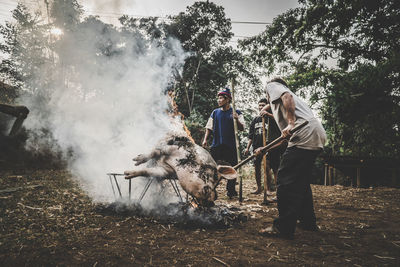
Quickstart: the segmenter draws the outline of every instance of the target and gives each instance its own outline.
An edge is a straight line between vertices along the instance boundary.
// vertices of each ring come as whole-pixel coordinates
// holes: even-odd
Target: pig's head
[[[205,184],[200,191],[196,199],[202,207],[210,207],[214,206],[214,202],[217,198],[217,193],[215,189],[213,189],[213,187],[208,184]]]
[[[216,169],[214,168],[208,170],[207,174],[210,179],[207,179],[207,181],[197,193],[195,196],[200,205],[206,207],[214,206],[214,202],[217,198],[217,194],[216,189],[221,180],[224,179],[230,180],[235,179],[238,177],[236,170],[232,167],[227,165],[218,165]]]

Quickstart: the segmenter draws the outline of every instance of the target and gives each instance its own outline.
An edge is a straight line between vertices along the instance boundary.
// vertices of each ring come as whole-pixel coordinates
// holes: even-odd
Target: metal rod
[[[115,198],[116,198],[115,191],[113,184],[112,179],[110,174],[108,174],[112,189],[114,197]]]
[[[173,179],[168,179],[170,182],[175,192],[180,199],[181,202],[183,202],[183,200],[178,187],[175,180]]]
[[[183,199],[178,186],[175,179],[174,181],[173,179],[173,183],[174,183],[176,188],[181,202],[183,202]]]
[[[168,179],[170,183],[178,197],[179,197],[178,192],[177,192],[174,184],[171,179]]]
[[[118,183],[116,178],[116,174],[112,174],[114,178],[114,180],[116,184],[120,197],[122,198],[122,194]]]
[[[129,179],[129,200],[131,200],[131,181],[133,180]]]
[[[145,187],[141,194],[139,198],[139,203],[141,202],[144,197],[144,196],[148,190],[150,186],[153,181],[153,178],[150,178],[145,186]]]

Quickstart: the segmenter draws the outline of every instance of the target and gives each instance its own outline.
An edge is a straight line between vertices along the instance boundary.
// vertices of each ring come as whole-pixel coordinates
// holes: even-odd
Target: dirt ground
[[[117,215],[106,215],[98,212],[94,204],[79,188],[67,171],[53,170],[40,170],[42,171],[0,172],[0,266],[78,266],[152,266],[299,266],[400,266],[400,189],[378,187],[380,188],[358,189],[339,186],[328,186],[313,185],[315,209],[321,231],[317,232],[308,232],[297,229],[294,241],[261,236],[257,233],[262,227],[270,225],[277,213],[276,204],[261,207],[262,195],[250,195],[255,182],[251,179],[244,179],[244,201],[240,205],[237,199],[229,200],[224,196],[222,185],[218,203],[236,205],[246,212],[250,218],[247,222],[225,229],[191,229],[160,223],[148,218]]]

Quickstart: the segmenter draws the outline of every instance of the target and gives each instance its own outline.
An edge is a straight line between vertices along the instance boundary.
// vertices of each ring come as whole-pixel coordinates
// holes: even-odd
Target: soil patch
[[[186,266],[263,266],[267,265],[278,266],[400,266],[400,189],[382,187],[367,189],[360,189],[338,186],[327,186],[313,185],[315,210],[320,228],[320,232],[308,232],[297,229],[294,241],[260,236],[258,232],[261,228],[270,225],[277,212],[276,203],[265,206],[260,205],[263,199],[262,195],[250,195],[255,183],[253,179],[244,179],[244,201],[240,204],[237,199],[229,200],[225,195],[223,183],[219,188],[219,198],[216,204],[238,208],[248,216],[248,220],[226,228],[184,227],[160,221],[150,217],[141,217],[126,213],[114,213],[100,212],[98,204],[93,204],[91,200],[77,185],[67,171],[57,170],[39,170],[41,171],[0,172],[0,266],[48,265],[121,266],[144,265],[169,266],[173,265]]]

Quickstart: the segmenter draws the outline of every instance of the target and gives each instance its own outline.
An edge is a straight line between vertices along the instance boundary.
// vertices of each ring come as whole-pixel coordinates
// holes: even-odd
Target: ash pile
[[[215,229],[228,228],[246,222],[250,217],[238,208],[221,205],[216,205],[213,207],[194,207],[192,203],[186,202],[170,203],[167,205],[162,205],[152,208],[145,208],[138,203],[132,202],[122,202],[118,201],[110,204],[101,204],[97,205],[96,209],[98,213],[114,216],[114,215],[123,216],[133,216],[150,219],[165,224],[171,224],[179,227],[188,228],[198,228]]]

